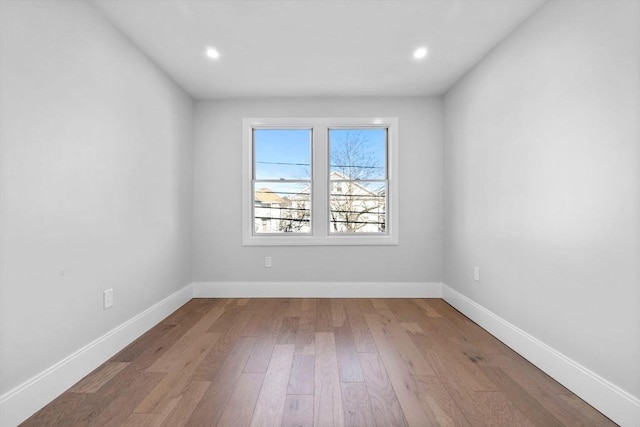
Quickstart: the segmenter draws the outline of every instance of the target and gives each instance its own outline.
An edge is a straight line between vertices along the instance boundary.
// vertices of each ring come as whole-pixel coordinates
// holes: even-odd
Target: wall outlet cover
[[[108,289],[103,292],[103,305],[105,309],[110,308],[112,305],[113,307],[114,299],[113,289]]]

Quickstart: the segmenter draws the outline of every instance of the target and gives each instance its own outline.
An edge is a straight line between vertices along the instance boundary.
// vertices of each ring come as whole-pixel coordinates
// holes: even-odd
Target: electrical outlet
[[[478,267],[474,267],[474,271],[473,276],[475,281],[480,281],[480,268]]]
[[[272,257],[270,256],[266,256],[264,260],[265,266],[267,268],[271,268],[272,266]]]
[[[111,308],[109,307],[113,306],[114,300],[114,296],[113,289],[108,289],[103,292],[103,301],[104,309]]]

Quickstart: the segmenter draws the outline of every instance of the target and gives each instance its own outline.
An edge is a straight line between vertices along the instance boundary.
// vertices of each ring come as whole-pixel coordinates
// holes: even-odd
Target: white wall
[[[300,282],[442,282],[442,107],[440,98],[291,98],[287,99],[242,99],[198,102],[195,115],[194,208],[194,282]],[[400,246],[338,247],[242,247],[241,150],[243,117],[342,117],[382,116],[399,118],[400,236]],[[273,268],[264,269],[264,258],[267,254],[273,257]]]
[[[451,89],[445,96],[444,203],[444,283],[633,395],[640,396],[640,162],[640,21],[640,3],[633,1],[553,1],[546,4]],[[473,281],[473,266],[481,267],[481,283]]]
[[[1,170],[0,263],[0,394],[10,390],[190,282],[191,197],[192,191],[192,100],[117,32],[89,3],[77,1],[43,1],[0,1],[0,163]],[[115,306],[108,310],[102,310],[102,290],[115,289]]]

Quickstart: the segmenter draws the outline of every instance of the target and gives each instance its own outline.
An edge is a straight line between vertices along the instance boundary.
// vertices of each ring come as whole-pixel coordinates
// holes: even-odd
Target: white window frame
[[[398,170],[398,119],[391,117],[381,118],[244,118],[242,125],[242,222],[243,246],[298,246],[399,245],[399,193]],[[253,128],[270,128],[281,129],[312,128],[312,213],[312,230],[310,234],[255,234],[253,215]],[[387,199],[385,233],[330,233],[329,208],[329,162],[328,129],[337,127],[348,128],[387,128]]]

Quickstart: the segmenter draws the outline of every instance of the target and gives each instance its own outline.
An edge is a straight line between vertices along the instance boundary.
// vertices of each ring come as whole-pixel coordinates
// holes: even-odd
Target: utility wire
[[[283,218],[261,217],[255,217],[255,219],[274,220],[279,220],[285,222],[309,222],[312,220],[301,218],[302,219],[290,218]],[[335,220],[331,220],[330,223],[340,223],[363,224],[368,224],[383,225],[386,223],[384,222],[360,221]]]
[[[337,197],[343,198],[362,199],[385,198],[385,195],[374,195],[376,194],[368,195],[351,195],[339,193],[331,193],[329,196],[339,198]],[[290,192],[280,191],[276,192],[266,191],[256,191],[255,194],[273,194],[278,195],[282,194],[293,195],[309,195],[310,198],[310,193],[296,192]]]
[[[353,165],[340,165],[330,164],[329,167],[342,168],[353,168],[376,169],[384,169],[384,166],[375,166]],[[301,163],[279,162],[256,161],[257,164],[265,164],[280,165],[303,166],[310,166],[310,163]]]

